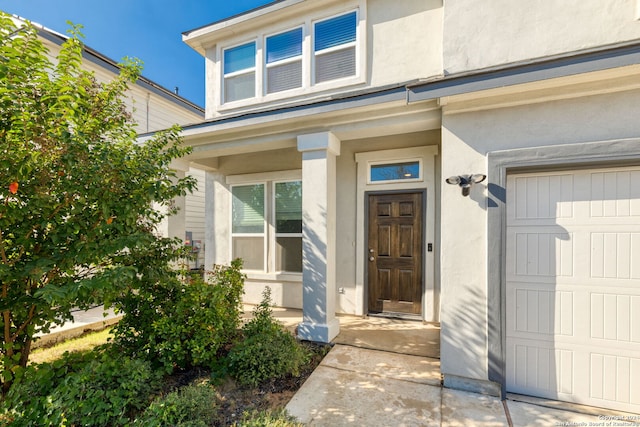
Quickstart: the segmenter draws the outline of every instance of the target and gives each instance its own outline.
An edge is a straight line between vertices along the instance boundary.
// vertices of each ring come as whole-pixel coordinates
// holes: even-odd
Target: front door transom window
[[[422,173],[421,163],[418,159],[414,161],[403,161],[388,163],[373,163],[369,164],[369,174],[368,179],[370,184],[386,183],[400,181],[416,181],[421,179]]]

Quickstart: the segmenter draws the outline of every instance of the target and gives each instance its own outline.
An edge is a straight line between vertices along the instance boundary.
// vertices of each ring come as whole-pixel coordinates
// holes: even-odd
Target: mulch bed
[[[220,407],[219,416],[214,425],[218,427],[229,426],[240,420],[245,412],[268,410],[276,411],[284,408],[288,402],[320,363],[330,349],[329,345],[306,342],[304,344],[313,353],[310,361],[301,371],[299,377],[289,376],[268,381],[255,388],[249,388],[238,385],[229,377],[216,387]],[[164,388],[166,392],[185,386],[194,382],[209,380],[212,372],[199,368],[189,370],[176,373],[166,380]]]

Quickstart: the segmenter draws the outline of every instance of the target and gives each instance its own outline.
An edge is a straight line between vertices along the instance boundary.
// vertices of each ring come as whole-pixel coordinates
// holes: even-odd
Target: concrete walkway
[[[518,426],[592,426],[623,425],[640,427],[639,420],[631,415],[593,408],[512,395],[506,401],[490,396],[443,388],[441,384],[439,353],[439,325],[385,318],[348,316],[339,316],[342,331],[334,341],[334,347],[294,396],[286,407],[288,412],[309,426],[365,426],[369,427],[386,426]],[[83,312],[74,312],[74,321],[53,329],[50,334],[40,338],[37,343],[55,342],[79,335],[89,330],[98,330],[118,321],[120,317],[111,311],[105,313],[102,306]],[[302,320],[302,312],[298,310],[274,308],[273,315],[292,331]],[[250,318],[254,306],[245,306],[244,319]]]
[[[589,414],[551,408],[509,399],[503,402],[499,398],[444,388],[440,384],[439,360],[428,358],[353,347],[337,344],[329,353],[286,406],[287,411],[301,422],[310,426],[394,426],[487,426],[605,426],[608,422],[600,418],[611,411],[596,410]]]
[[[83,310],[72,311],[73,321],[67,321],[63,326],[53,326],[48,334],[35,334],[38,338],[33,345],[34,348],[43,347],[47,347],[66,340],[78,337],[86,332],[101,330],[118,322],[122,316],[117,314],[112,310],[105,310],[103,306],[98,306],[85,311]]]

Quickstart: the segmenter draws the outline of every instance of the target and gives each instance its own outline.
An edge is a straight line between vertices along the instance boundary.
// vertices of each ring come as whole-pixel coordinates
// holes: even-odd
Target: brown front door
[[[423,201],[423,192],[414,193],[372,194],[368,195],[369,216],[368,243],[368,308],[370,313],[392,313],[421,314],[423,263]]]

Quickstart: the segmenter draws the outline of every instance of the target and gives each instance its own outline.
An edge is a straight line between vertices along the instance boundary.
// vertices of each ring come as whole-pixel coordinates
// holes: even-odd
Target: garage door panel
[[[507,390],[514,392],[633,412],[640,412],[640,186],[633,186],[640,178],[640,166],[613,169],[581,170],[552,173],[524,174],[508,177],[507,188],[506,314]]]
[[[590,234],[591,248],[591,278],[640,279],[640,233],[624,232],[594,232]]]
[[[573,202],[574,198],[573,189],[573,175],[567,174],[556,174],[558,175],[536,176],[528,176],[515,178],[515,191],[518,197],[513,199],[515,202],[509,212],[511,216],[519,220],[528,219],[551,220],[555,221],[556,218],[569,218],[573,216]]]
[[[634,170],[625,170],[623,171],[606,171],[590,173],[591,194],[590,208],[591,216],[596,217],[609,217],[640,216],[640,188],[633,184],[638,182],[640,178],[640,171]]]
[[[640,296],[625,295],[617,294],[591,293],[591,338],[629,342],[640,343]]]
[[[634,391],[634,385],[640,383],[640,359],[600,353],[592,353],[590,356],[590,372],[589,397],[598,400],[640,405],[640,393]]]
[[[531,345],[525,340],[515,340],[512,346],[507,349],[509,362],[507,364],[508,380],[507,387],[510,392],[525,394],[534,394],[541,397],[572,401],[578,403],[609,407],[616,409],[629,410],[628,405],[640,405],[640,394],[633,385],[640,383],[640,359],[605,353],[590,352],[586,347],[564,347],[553,342]]]
[[[573,242],[570,234],[564,233],[515,233],[516,243],[515,254],[516,264],[516,275],[521,276],[573,276]]]
[[[574,292],[559,292],[552,290],[515,288],[509,306],[512,310],[512,318],[513,332],[551,336],[555,335],[574,335]],[[543,337],[530,337],[534,339]]]
[[[515,255],[511,258],[513,264],[509,266],[507,273],[518,277],[523,276],[553,277],[562,276],[571,277],[573,273],[573,262],[574,256],[573,237],[570,233],[550,232],[545,230],[538,233],[518,231],[511,234],[507,250]]]
[[[554,348],[551,342],[548,346],[538,345],[533,346],[524,341],[516,341],[508,351],[511,357],[507,358],[512,362],[507,364],[507,370],[511,375],[507,376],[511,379],[506,386],[511,392],[527,394],[534,390],[540,397],[557,398],[561,395],[570,396],[574,391],[574,373],[575,355],[572,349]]]

